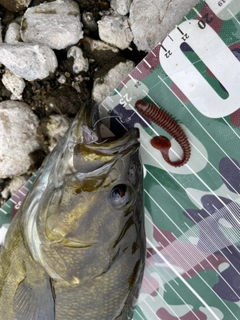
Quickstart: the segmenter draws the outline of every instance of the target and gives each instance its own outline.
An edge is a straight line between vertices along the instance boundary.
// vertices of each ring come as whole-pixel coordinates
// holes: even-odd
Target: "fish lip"
[[[100,154],[106,155],[121,154],[127,152],[129,149],[139,147],[139,143],[138,140],[139,136],[139,132],[138,128],[134,128],[128,131],[123,135],[119,137],[111,138],[103,140],[100,133],[100,124],[98,112],[98,104],[93,100],[89,100],[80,110],[75,118],[72,126],[73,130],[74,137],[74,144],[83,144],[94,152]]]
[[[107,140],[101,143],[95,143],[86,145],[87,148],[91,149],[93,152],[104,155],[124,154],[129,152],[132,148],[133,149],[135,150],[139,148],[140,144],[138,140],[139,136],[139,129],[138,131],[137,127],[126,132],[123,136],[119,137],[115,137],[115,138],[110,140],[106,139]]]

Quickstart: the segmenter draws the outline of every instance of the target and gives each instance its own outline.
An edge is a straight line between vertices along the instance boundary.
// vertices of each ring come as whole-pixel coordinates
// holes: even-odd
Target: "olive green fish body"
[[[145,240],[143,210],[143,182],[142,167],[139,156],[138,129],[131,130],[122,137],[102,142],[97,132],[93,130],[93,124],[96,120],[93,108],[83,107],[59,145],[55,148],[45,161],[32,188],[11,225],[6,237],[0,256],[0,319],[13,320],[66,320],[70,319],[93,320],[124,320],[131,319],[132,309],[139,291],[143,275],[145,259]]]
[[[16,216],[9,229],[9,233],[12,236],[7,238],[0,256],[0,319],[8,320],[19,319],[33,319],[30,314],[34,315],[38,314],[38,319],[54,319],[53,300],[53,296],[51,290],[50,279],[46,272],[35,262],[33,260],[29,252],[26,248],[22,234],[19,225],[21,214]],[[44,311],[40,308],[44,305]],[[33,295],[35,291],[38,295]],[[18,317],[15,316],[17,312]],[[24,305],[28,302],[26,306]]]

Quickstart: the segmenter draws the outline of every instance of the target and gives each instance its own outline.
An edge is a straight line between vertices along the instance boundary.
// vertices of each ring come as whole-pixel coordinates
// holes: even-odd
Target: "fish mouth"
[[[128,131],[122,136],[116,136],[102,137],[100,128],[101,124],[101,119],[99,119],[98,110],[98,105],[92,100],[90,100],[82,107],[75,118],[69,133],[73,143],[73,151],[71,161],[73,170],[79,179],[85,179],[87,175],[91,176],[99,174],[99,172],[109,170],[119,158],[125,159],[138,150],[140,145],[138,140],[139,136],[139,130],[135,128]]]
[[[106,156],[104,155],[124,154],[130,151],[130,150],[139,148],[139,130],[135,128],[128,131],[122,136],[116,136],[102,137],[100,128],[102,124],[99,118],[98,110],[98,106],[96,102],[90,99],[79,112],[74,121],[73,126],[75,129],[75,135],[76,147],[84,145],[85,149],[87,149],[92,152],[96,154]]]

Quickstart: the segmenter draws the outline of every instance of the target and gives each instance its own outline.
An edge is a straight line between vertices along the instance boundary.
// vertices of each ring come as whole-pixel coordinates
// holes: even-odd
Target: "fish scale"
[[[240,292],[236,284],[240,280],[239,231],[239,180],[240,176],[239,139],[240,135],[239,110],[240,94],[239,90],[240,74],[240,4],[238,0],[204,0],[192,9],[153,51],[148,54],[140,63],[99,106],[100,116],[105,125],[114,132],[123,132],[133,127],[139,127],[141,135],[141,150],[145,173],[144,186],[146,230],[147,240],[147,262],[143,284],[133,318],[135,320],[175,319],[180,318],[203,319],[240,319],[239,303]],[[140,98],[164,108],[172,117],[178,120],[189,140],[191,147],[191,156],[187,164],[179,168],[174,168],[166,164],[159,151],[150,146],[150,139],[157,135],[167,135],[164,130],[142,118],[135,108],[135,102]],[[9,223],[13,208],[12,199],[1,210],[3,214],[3,223]],[[174,161],[181,156],[181,148],[172,140],[171,156]]]

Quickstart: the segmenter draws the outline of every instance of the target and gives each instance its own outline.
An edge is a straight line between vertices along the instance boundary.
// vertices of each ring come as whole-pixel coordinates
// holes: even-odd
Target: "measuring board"
[[[144,280],[133,320],[213,319],[240,320],[240,141],[240,0],[206,0],[199,3],[153,51],[149,53],[118,87],[99,106],[100,116],[113,133],[124,132],[135,126],[140,129],[141,153],[144,166],[144,180],[145,214],[147,241],[147,259]],[[158,134],[172,139],[171,158],[175,160],[182,156],[180,147],[165,131],[138,114],[134,104],[139,98],[162,107],[178,121],[189,139],[191,147],[191,156],[189,162],[181,167],[171,166],[165,162],[160,152],[151,146],[150,139]],[[15,204],[13,199],[1,209],[4,215],[3,222],[9,224],[9,217]]]

